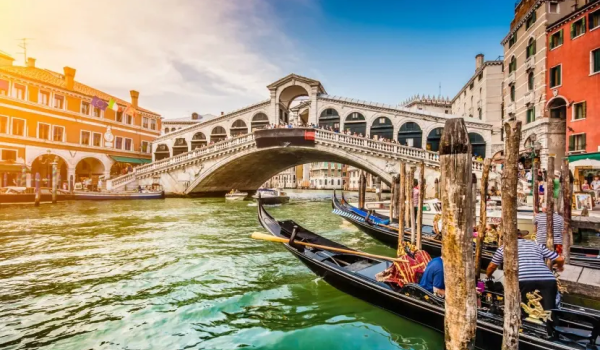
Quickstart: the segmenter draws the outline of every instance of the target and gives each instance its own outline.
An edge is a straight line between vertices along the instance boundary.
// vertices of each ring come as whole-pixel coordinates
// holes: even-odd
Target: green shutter
[[[557,84],[555,85],[561,85],[562,83],[562,74],[561,69],[562,71],[562,66],[558,66],[557,69]]]
[[[563,43],[563,32],[562,28],[559,32],[559,42],[557,46],[560,45],[564,44]]]
[[[593,51],[592,56],[593,54],[593,72],[600,72],[600,49],[596,49],[598,50]]]
[[[576,34],[575,33],[575,23],[571,23],[571,38],[574,38]]]
[[[586,102],[583,102],[582,105],[582,118],[585,119],[586,117]]]
[[[574,151],[574,136],[572,135],[570,136],[569,137],[569,151]]]
[[[586,19],[584,16],[582,19],[582,32],[585,33],[586,31]]]
[[[582,134],[582,148],[580,149],[585,150],[586,148],[586,134]]]

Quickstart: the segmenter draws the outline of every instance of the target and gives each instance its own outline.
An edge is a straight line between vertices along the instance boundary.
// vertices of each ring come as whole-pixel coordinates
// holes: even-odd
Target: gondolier
[[[526,294],[534,291],[539,290],[542,297],[541,304],[545,310],[550,310],[556,307],[557,284],[555,276],[545,264],[544,258],[550,259],[556,266],[557,270],[562,271],[564,263],[564,258],[558,254],[541,245],[529,240],[523,239],[521,232],[518,232],[518,252],[519,288],[521,292],[521,300],[527,300]],[[487,277],[490,278],[494,272],[503,262],[503,257],[504,246],[501,246],[495,253],[486,271]]]
[[[536,228],[536,242],[541,245],[546,246],[547,238],[547,220],[546,207],[544,207],[541,213],[537,214],[534,218],[534,225]],[[562,233],[564,225],[564,220],[562,216],[554,212],[553,215],[553,235],[554,249],[558,254],[562,254]]]

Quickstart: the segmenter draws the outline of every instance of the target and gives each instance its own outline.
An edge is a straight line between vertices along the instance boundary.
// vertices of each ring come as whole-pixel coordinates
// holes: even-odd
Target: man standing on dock
[[[547,232],[547,211],[545,206],[542,210],[542,213],[537,214],[534,218],[534,224],[536,228],[536,242],[542,246],[546,246]],[[555,212],[553,214],[553,235],[554,249],[558,254],[562,254],[562,233],[564,225],[564,220],[562,216]]]

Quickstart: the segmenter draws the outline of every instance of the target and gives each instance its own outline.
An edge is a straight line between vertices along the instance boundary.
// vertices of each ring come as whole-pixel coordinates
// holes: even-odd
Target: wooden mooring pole
[[[572,211],[571,174],[569,168],[569,160],[565,156],[562,167],[562,182],[561,186],[564,204],[563,207],[563,217],[564,223],[562,235],[563,235],[563,255],[567,265],[570,261],[570,250],[572,242],[571,217]]]
[[[39,173],[36,173],[35,178],[35,189],[34,206],[36,206],[36,207],[40,205],[41,196],[41,192],[40,185],[41,178]]]
[[[546,244],[547,248],[553,251],[554,249],[554,232],[553,228],[554,214],[555,205],[554,207],[554,182],[555,160],[554,156],[548,156],[548,160],[545,195],[546,195],[546,221],[547,227],[546,236]],[[549,267],[551,267],[551,262],[552,261],[548,260]]]
[[[392,178],[390,193],[390,199],[389,214],[390,222],[394,217],[395,219],[396,211],[396,200],[395,200],[397,188],[396,185],[396,178],[394,175]]]
[[[360,174],[359,183],[359,194],[358,196],[359,202],[358,204],[359,208],[364,208],[365,204],[366,186],[366,177],[365,172],[361,170]]]
[[[52,204],[56,204],[57,202],[57,165],[56,161],[52,163]]]
[[[416,167],[411,165],[409,172],[408,180],[410,184],[409,199],[409,220],[411,231],[411,244],[416,244],[416,233],[415,206],[414,199],[415,175]]]
[[[422,249],[422,238],[423,216],[423,205],[426,188],[425,179],[425,164],[422,160],[420,164],[419,175],[419,191],[418,208],[416,225],[417,229],[416,234],[416,245],[418,249]]]
[[[395,201],[394,202],[394,209],[393,218],[395,219],[399,219],[399,205],[400,207],[399,199],[400,193],[399,195],[400,187],[400,180],[399,176],[395,178],[395,184],[394,182],[395,190],[394,196],[391,200]]]
[[[519,330],[521,322],[520,294],[518,276],[518,247],[517,224],[517,198],[518,164],[519,147],[521,135],[521,122],[510,122],[505,124],[504,129],[506,134],[505,155],[505,162],[502,177],[502,217],[504,256],[504,296],[505,300],[504,309],[504,332],[502,350],[517,350],[519,342]]]
[[[440,144],[440,155],[442,211],[442,257],[444,265],[446,303],[445,308],[445,349],[450,350],[474,349],[477,312],[476,291],[474,273],[474,264],[472,242],[473,219],[472,214],[472,187],[471,183],[472,165],[471,147],[465,123],[461,117],[446,121]]]
[[[400,252],[402,251],[402,243],[404,238],[405,220],[405,212],[406,198],[405,194],[406,188],[406,167],[404,162],[400,162],[399,174],[400,180],[398,187],[398,202],[399,206],[398,209],[399,231],[398,244],[397,252],[397,256],[401,256]]]
[[[540,212],[539,207],[539,188],[537,171],[540,169],[538,161],[534,159],[533,163],[532,164],[532,186],[533,202],[533,206],[534,214],[536,214]]]
[[[487,210],[486,201],[488,188],[489,178],[489,174],[491,163],[491,159],[487,157],[484,161],[481,179],[480,194],[480,214],[479,223],[477,231],[476,247],[475,254],[475,275],[476,280],[479,278],[481,266],[481,257],[483,244],[486,232],[487,222]]]

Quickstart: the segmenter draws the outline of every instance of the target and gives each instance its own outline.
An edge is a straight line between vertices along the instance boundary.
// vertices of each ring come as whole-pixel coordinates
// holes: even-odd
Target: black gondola
[[[334,287],[348,294],[440,332],[444,332],[444,301],[416,284],[408,284],[401,288],[396,285],[376,281],[375,275],[390,266],[390,262],[367,258],[351,254],[344,254],[322,249],[308,248],[293,243],[299,241],[337,248],[353,250],[309,231],[290,220],[277,221],[267,212],[259,201],[258,208],[258,219],[262,226],[275,237],[288,239],[290,243],[284,244],[285,248],[317,275]],[[553,310],[552,316],[558,326],[546,326],[524,321],[521,328],[519,350],[558,349],[600,349],[595,343],[600,332],[600,314],[596,311],[562,304],[560,309]],[[476,348],[484,350],[493,350],[502,348],[503,318],[486,308],[479,308],[478,313],[476,343]]]
[[[334,192],[332,199],[332,206],[334,213],[338,215],[372,237],[392,248],[396,249],[398,244],[398,231],[374,223],[373,220],[366,220],[366,216],[357,214],[357,209],[349,204],[343,196],[340,201]],[[600,249],[574,246],[571,249],[571,257],[570,264],[573,265],[596,269],[600,269]],[[422,248],[433,256],[437,256],[441,255],[441,241],[434,238],[433,226],[423,225]],[[489,263],[494,253],[498,247],[494,244],[484,244],[482,252],[482,267],[486,267]],[[374,213],[370,213],[371,217],[375,217],[382,220],[386,220],[390,218]],[[404,229],[404,240],[408,241],[410,238],[410,229]],[[398,221],[394,220],[393,224],[397,225]]]

